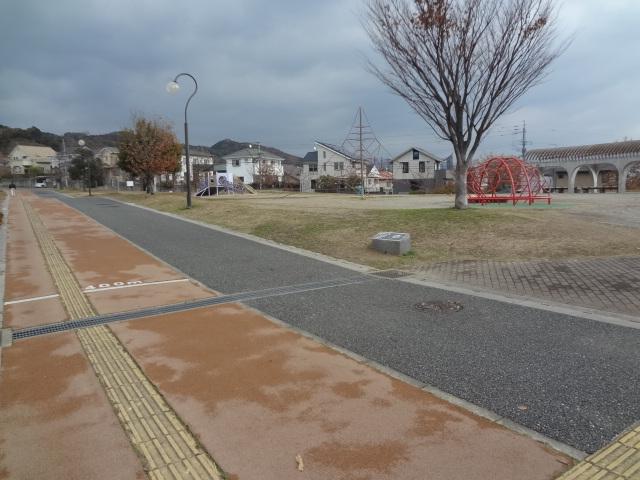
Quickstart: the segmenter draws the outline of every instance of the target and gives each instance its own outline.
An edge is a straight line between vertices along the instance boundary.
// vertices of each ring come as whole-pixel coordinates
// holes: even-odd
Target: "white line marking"
[[[16,300],[4,302],[4,305],[10,305],[23,303],[48,299],[59,297],[59,294],[54,294],[50,295]]]
[[[136,287],[157,285],[174,283],[183,282],[188,282],[190,279],[178,279],[172,280],[141,283],[129,285],[125,285],[109,287],[88,289],[84,288],[83,293],[94,293],[119,289],[132,288]]]

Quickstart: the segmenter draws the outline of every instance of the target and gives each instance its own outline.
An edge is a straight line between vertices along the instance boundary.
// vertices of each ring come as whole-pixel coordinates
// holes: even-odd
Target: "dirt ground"
[[[357,196],[330,194],[265,193],[201,199],[194,197],[194,209],[185,210],[183,194],[157,194],[152,196],[136,193],[121,193],[111,195],[121,200],[140,204],[294,246],[378,268],[418,268],[435,261],[476,259],[509,260],[582,258],[615,255],[640,255],[637,227],[640,228],[640,194],[625,194],[555,195],[551,207],[541,203],[530,206],[484,206],[456,212],[452,207],[454,197],[446,195],[371,196],[363,200]],[[371,236],[382,231],[398,231],[411,233],[413,251],[402,257],[392,257],[380,254],[368,248]]]

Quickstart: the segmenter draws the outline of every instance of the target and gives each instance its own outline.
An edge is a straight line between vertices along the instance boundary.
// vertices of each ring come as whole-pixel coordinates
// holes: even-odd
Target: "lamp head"
[[[166,91],[170,94],[175,94],[179,91],[180,87],[178,83],[174,81],[170,82],[166,85]]]
[[[78,144],[80,147],[84,147],[86,143],[85,142],[83,139],[79,139],[81,140],[78,140]]]

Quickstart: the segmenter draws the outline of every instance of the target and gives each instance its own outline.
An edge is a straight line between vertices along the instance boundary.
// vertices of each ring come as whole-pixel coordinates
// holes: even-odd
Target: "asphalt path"
[[[623,327],[407,283],[400,280],[375,279],[370,282],[246,302],[257,309],[347,349],[498,414],[562,442],[589,453],[601,448],[620,432],[640,419],[640,330]],[[325,262],[100,197],[74,199],[44,192],[46,196],[53,195],[211,288],[224,293],[231,293],[355,276],[356,272]],[[431,301],[454,301],[464,305],[462,311],[446,313],[417,310],[416,304]]]

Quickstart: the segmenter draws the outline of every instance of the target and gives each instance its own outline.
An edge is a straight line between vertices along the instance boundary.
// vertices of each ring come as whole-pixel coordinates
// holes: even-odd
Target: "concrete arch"
[[[623,194],[626,190],[626,185],[630,171],[633,167],[640,164],[640,160],[635,160],[625,164],[619,171],[618,182],[618,192]]]
[[[620,175],[618,165],[615,163],[610,163],[604,162],[602,163],[594,164],[593,169],[596,174],[597,182],[594,186],[599,188],[593,192],[605,192],[615,190],[617,191],[618,187],[618,180]]]
[[[591,183],[590,187],[598,187],[598,173],[595,166],[589,165],[578,165],[570,172],[569,177],[569,193],[574,193],[576,186],[576,179],[579,172],[586,170],[591,174]]]

